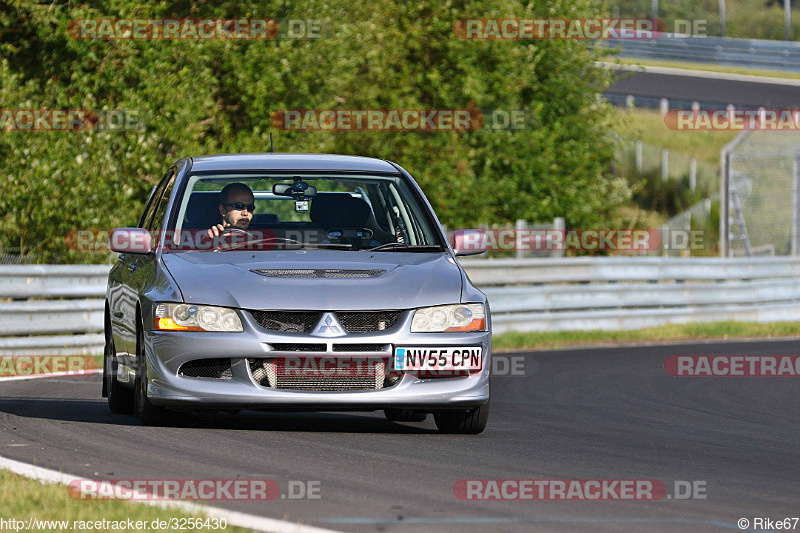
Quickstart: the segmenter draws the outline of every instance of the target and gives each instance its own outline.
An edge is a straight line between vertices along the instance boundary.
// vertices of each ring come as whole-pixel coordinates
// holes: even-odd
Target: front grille
[[[231,359],[201,359],[187,362],[182,365],[179,370],[178,375],[190,377],[224,379],[232,379],[231,366]]]
[[[362,361],[360,366],[345,366],[345,370],[336,371],[330,366],[324,367],[320,364],[321,358],[299,358],[292,361],[293,368],[288,368],[284,358],[250,358],[248,362],[253,378],[262,386],[280,390],[326,391],[328,392],[366,390],[376,390],[394,385],[400,378],[400,374],[395,372],[386,374],[387,359]]]
[[[256,310],[250,312],[259,325],[267,330],[291,333],[305,333],[311,331],[319,320],[321,312],[317,311],[261,311]],[[334,313],[341,324],[348,333],[369,333],[387,330],[394,326],[403,311],[342,311]]]
[[[383,344],[333,344],[333,352],[386,352],[387,345]]]
[[[325,352],[327,347],[326,344],[320,343],[274,343],[270,345],[274,351],[308,352]]]
[[[380,331],[390,329],[397,321],[400,315],[401,311],[370,311],[368,312],[338,312],[336,315],[339,321],[348,333],[360,333]]]
[[[260,326],[266,329],[275,331],[299,333],[308,332],[318,322],[319,313],[306,311],[295,312],[277,311],[252,311],[251,313]]]
[[[385,273],[385,270],[375,269],[259,269],[251,271],[268,277],[289,278],[317,278],[340,279],[367,278],[377,277]]]

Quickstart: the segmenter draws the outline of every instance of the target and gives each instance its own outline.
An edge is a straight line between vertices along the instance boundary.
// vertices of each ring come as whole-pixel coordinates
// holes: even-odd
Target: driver
[[[223,188],[220,193],[220,203],[218,207],[223,222],[211,227],[207,232],[209,237],[218,237],[226,228],[231,227],[238,228],[245,231],[251,223],[255,207],[254,202],[254,196],[252,190],[246,185],[242,183],[230,183]]]

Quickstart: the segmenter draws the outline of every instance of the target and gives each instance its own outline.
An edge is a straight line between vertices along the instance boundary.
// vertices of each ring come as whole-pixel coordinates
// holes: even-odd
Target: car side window
[[[145,227],[152,232],[162,229],[163,224],[167,208],[175,180],[176,173],[175,169],[171,169],[166,178],[166,185],[160,197],[157,202],[157,206],[154,212],[154,216]]]
[[[137,227],[144,228],[149,227],[160,198],[167,183],[170,176],[173,175],[173,169],[170,169],[161,180],[152,194]]]

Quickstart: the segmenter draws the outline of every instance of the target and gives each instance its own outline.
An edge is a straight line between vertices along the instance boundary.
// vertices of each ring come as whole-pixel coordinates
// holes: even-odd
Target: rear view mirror
[[[467,256],[480,254],[487,251],[487,241],[485,232],[483,230],[471,229],[462,229],[453,231],[452,241],[451,243],[454,249],[456,256]]]
[[[131,253],[146,254],[151,251],[151,235],[149,231],[143,228],[118,228],[113,230],[110,236],[110,249],[115,252],[122,253]]]
[[[291,189],[291,184],[281,183],[277,183],[273,185],[273,194],[277,195],[286,196],[291,196],[291,192],[287,192]]]
[[[298,180],[291,184],[285,183],[277,183],[273,185],[273,194],[281,196],[287,196],[295,198],[297,200],[304,200],[315,197],[317,193],[317,189],[305,182],[300,180]]]

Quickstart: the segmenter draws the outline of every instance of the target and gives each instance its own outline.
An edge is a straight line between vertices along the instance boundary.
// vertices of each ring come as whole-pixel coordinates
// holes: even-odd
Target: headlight
[[[462,304],[431,307],[417,309],[414,314],[411,326],[411,333],[436,332],[479,331],[486,331],[486,322],[484,304],[473,303],[475,304]]]
[[[158,303],[155,309],[155,325],[157,330],[168,331],[197,331],[220,332],[242,332],[243,328],[239,317],[233,309],[211,306],[169,303]]]

